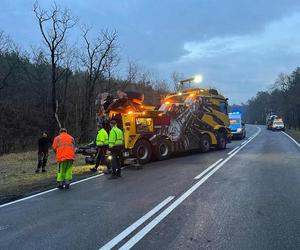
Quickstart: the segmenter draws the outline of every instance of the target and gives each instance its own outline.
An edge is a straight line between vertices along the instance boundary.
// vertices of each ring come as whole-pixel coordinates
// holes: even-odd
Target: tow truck
[[[285,126],[282,118],[281,118],[274,114],[269,114],[266,119],[266,125],[267,129],[272,130],[280,130],[284,131],[285,130]]]
[[[232,135],[229,128],[230,123],[227,112],[227,98],[219,94],[217,90],[213,89],[193,88],[174,93],[169,94],[162,99],[162,104],[157,108],[150,106],[143,105],[144,98],[142,94],[128,92],[116,99],[108,98],[108,96],[100,101],[101,105],[101,109],[109,119],[113,119],[117,121],[119,127],[123,129],[124,133],[124,157],[130,157],[136,159],[141,164],[148,163],[153,157],[160,161],[169,158],[172,153],[186,151],[194,149],[199,149],[203,152],[208,152],[212,146],[218,149],[225,149],[228,142],[230,142]],[[101,116],[98,120],[102,120]]]
[[[274,130],[279,130],[283,131],[285,130],[285,126],[283,121],[282,118],[277,118],[273,120],[271,129]]]
[[[272,129],[273,121],[276,119],[278,119],[278,116],[274,114],[269,114],[266,119],[266,127],[269,131],[270,130]]]

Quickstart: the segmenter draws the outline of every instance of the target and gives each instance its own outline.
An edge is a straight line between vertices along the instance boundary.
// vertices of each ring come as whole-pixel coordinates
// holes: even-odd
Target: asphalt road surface
[[[101,175],[73,185],[69,191],[56,189],[16,202],[0,206],[0,249],[145,249],[300,249],[300,146],[293,141],[285,133],[268,131],[264,127],[247,125],[247,139],[240,141],[233,141],[225,151],[212,151],[206,154],[196,153],[176,157],[166,161],[150,163],[141,170],[124,169],[122,179],[110,180],[105,176]]]

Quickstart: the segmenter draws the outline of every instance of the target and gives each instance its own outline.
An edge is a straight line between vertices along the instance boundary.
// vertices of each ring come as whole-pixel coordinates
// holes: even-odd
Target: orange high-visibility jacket
[[[74,138],[70,135],[65,132],[62,133],[54,138],[54,141],[52,147],[56,154],[56,158],[57,162],[61,162],[65,160],[74,160],[75,156],[75,145]]]

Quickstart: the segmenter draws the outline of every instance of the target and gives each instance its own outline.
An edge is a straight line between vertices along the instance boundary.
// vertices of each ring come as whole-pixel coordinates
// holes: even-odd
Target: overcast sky
[[[123,62],[133,60],[159,73],[161,78],[168,79],[173,71],[180,71],[187,77],[200,73],[204,76],[203,86],[213,86],[220,90],[230,99],[230,103],[238,103],[246,101],[260,90],[264,90],[274,82],[280,72],[289,73],[300,64],[300,0],[149,0],[59,0],[60,4],[69,8],[74,15],[78,17],[80,23],[93,26],[94,34],[105,28],[116,29],[119,34],[120,51]],[[41,38],[35,18],[32,11],[33,0],[1,0],[0,28],[10,35],[18,44],[26,48],[40,43]],[[52,1],[40,0],[41,5],[48,7]]]

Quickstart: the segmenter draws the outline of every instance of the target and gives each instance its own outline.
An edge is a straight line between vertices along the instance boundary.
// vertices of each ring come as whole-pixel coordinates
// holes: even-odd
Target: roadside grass
[[[286,132],[291,136],[299,143],[300,143],[300,130],[290,129],[286,129]]]
[[[40,173],[36,174],[35,171],[37,164],[37,152],[15,153],[0,156],[0,203],[5,202],[19,198],[27,194],[50,188],[56,186],[56,171],[57,167],[54,152],[50,150],[46,169],[47,173]],[[85,165],[84,156],[80,155],[76,155],[76,158],[74,162],[73,173],[74,179],[79,179],[93,174],[90,171],[91,165]]]

